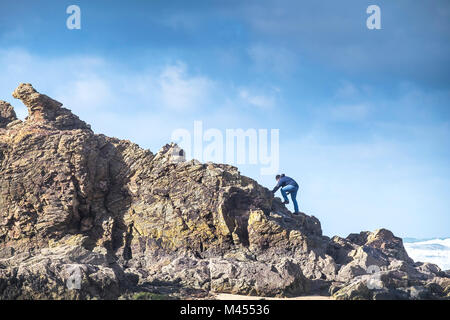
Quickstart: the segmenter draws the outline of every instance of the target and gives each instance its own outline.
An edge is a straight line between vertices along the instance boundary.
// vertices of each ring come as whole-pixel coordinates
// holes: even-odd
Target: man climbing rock
[[[277,184],[272,191],[275,194],[277,190],[281,187],[281,192],[284,199],[283,205],[284,204],[288,204],[289,202],[287,195],[290,194],[294,205],[294,214],[298,214],[298,204],[296,198],[299,187],[295,180],[282,174],[280,175],[276,175]]]

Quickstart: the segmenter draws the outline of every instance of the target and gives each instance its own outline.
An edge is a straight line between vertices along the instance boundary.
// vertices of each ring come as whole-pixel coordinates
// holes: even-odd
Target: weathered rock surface
[[[12,94],[27,106],[29,114],[25,121],[18,120],[11,105],[0,100],[0,299],[114,299],[142,291],[195,296],[216,292],[271,296],[286,296],[308,294],[330,294],[339,299],[395,299],[450,298],[450,277],[435,265],[415,262],[408,257],[401,240],[385,229],[350,235],[346,238],[323,236],[319,220],[312,216],[291,214],[271,192],[229,165],[184,161],[182,151],[175,144],[165,145],[156,155],[128,141],[95,134],[90,127],[58,102],[37,92],[30,84],[22,84]]]
[[[5,128],[9,123],[17,120],[17,118],[14,110],[12,106],[8,103],[4,101],[0,100],[0,128]]]

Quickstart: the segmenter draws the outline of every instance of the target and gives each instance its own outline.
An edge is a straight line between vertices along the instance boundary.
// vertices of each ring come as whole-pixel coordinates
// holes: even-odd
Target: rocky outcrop
[[[271,296],[286,296],[308,294],[333,295],[336,299],[449,298],[449,276],[434,265],[414,262],[408,257],[401,240],[385,229],[350,235],[346,238],[322,236],[320,223],[315,217],[304,214],[294,215],[271,192],[229,165],[185,161],[183,151],[174,144],[168,144],[155,154],[131,142],[93,133],[90,127],[58,102],[37,92],[30,84],[21,84],[12,95],[22,100],[29,110],[25,121],[18,121],[9,103],[0,102],[0,299],[112,299],[129,297],[138,292],[158,292],[181,296],[204,296],[216,292]]]
[[[17,120],[17,118],[14,110],[12,106],[8,103],[4,101],[0,100],[0,128],[5,128],[9,123]]]
[[[48,125],[49,128],[64,130],[77,129],[82,129],[89,130],[91,127],[82,121],[68,109],[62,107],[62,103],[58,102],[43,94],[38,93],[30,84],[21,84],[12,94],[13,97],[21,100],[28,109],[28,114],[27,121],[43,126]]]

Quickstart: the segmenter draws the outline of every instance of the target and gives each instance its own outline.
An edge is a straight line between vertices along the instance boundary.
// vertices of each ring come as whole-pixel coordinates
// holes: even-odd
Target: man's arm
[[[281,179],[280,179],[275,187],[273,188],[272,193],[276,193],[276,192],[281,186]]]

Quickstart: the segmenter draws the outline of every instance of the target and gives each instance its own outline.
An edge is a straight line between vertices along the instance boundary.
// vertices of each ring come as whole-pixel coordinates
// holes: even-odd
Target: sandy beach
[[[214,298],[217,300],[332,300],[332,298],[327,296],[302,296],[287,298],[268,297],[252,296],[241,295],[220,293],[221,294],[217,294]]]

